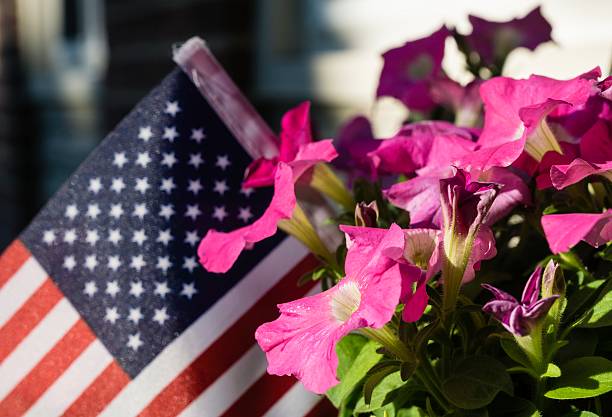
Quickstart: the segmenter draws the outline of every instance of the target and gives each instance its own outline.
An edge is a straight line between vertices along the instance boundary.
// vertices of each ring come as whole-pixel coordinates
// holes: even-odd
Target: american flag
[[[313,286],[296,287],[297,278],[317,265],[304,247],[280,233],[241,257],[230,273],[221,276],[205,272],[197,262],[196,247],[207,229],[232,230],[260,216],[271,196],[270,190],[241,190],[242,174],[253,156],[269,152],[271,134],[201,42],[195,38],[180,49],[175,58],[180,65],[129,114],[81,166],[0,259],[0,416],[277,416],[290,417],[330,415],[327,401],[309,393],[292,378],[267,376],[265,358],[252,337],[257,326],[276,317],[276,304],[316,291]]]

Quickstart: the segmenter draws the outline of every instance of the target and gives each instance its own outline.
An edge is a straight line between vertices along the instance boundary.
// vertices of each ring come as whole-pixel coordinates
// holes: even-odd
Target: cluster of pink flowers
[[[454,36],[479,53],[480,61],[499,66],[499,58],[518,45],[532,49],[550,37],[550,27],[536,10],[525,18],[506,23],[507,37],[500,40],[502,53],[483,40],[498,34],[498,27],[472,16],[473,35],[460,35],[444,27],[428,37],[386,52],[377,95],[397,97],[412,111],[429,111],[436,106],[454,108],[456,116],[473,122],[468,126],[437,120],[406,123],[392,138],[376,138],[366,117],[360,116],[348,122],[335,140],[312,141],[308,103],[304,103],[284,114],[279,140],[279,154],[275,158],[255,160],[246,173],[244,187],[274,186],[274,196],[263,216],[250,225],[228,233],[209,230],[197,250],[203,267],[212,272],[226,272],[245,249],[274,234],[279,227],[300,239],[322,259],[344,275],[332,287],[321,293],[279,305],[280,317],[259,327],[255,336],[269,361],[268,372],[277,375],[293,374],[310,390],[321,394],[338,383],[336,345],[343,336],[358,330],[367,335],[374,329],[384,329],[401,305],[401,318],[408,322],[418,322],[429,303],[428,286],[444,286],[443,311],[453,311],[462,285],[474,279],[483,261],[493,259],[498,253],[493,226],[517,209],[533,212],[537,217],[552,254],[563,253],[582,241],[596,247],[612,240],[612,208],[601,212],[586,212],[541,214],[544,207],[537,207],[532,190],[542,193],[553,193],[578,183],[606,183],[612,180],[612,78],[602,79],[599,67],[565,81],[537,75],[522,80],[499,76],[485,80],[479,79],[464,87],[445,76],[441,65],[446,37]],[[295,192],[296,184],[312,185],[348,209],[353,199],[321,184],[319,167],[332,161],[351,181],[361,177],[384,185],[383,202],[409,214],[409,224],[378,227],[378,205],[357,201],[357,222],[338,226],[345,237],[347,252],[343,265],[334,265],[321,242],[312,242],[314,230],[299,207]],[[537,269],[529,280],[520,303],[512,296],[487,284],[487,288],[497,297],[484,308],[497,317],[510,332],[522,336],[529,333],[530,326],[549,310],[557,295],[539,300],[541,269]],[[339,181],[327,167],[325,173],[335,185]],[[482,125],[477,124],[482,110]]]

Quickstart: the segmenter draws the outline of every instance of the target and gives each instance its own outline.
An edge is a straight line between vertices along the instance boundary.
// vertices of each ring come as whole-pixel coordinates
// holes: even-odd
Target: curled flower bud
[[[363,202],[358,203],[355,209],[355,225],[363,227],[376,227],[378,222],[379,212],[376,201],[372,201],[368,205]]]
[[[520,302],[516,300],[513,296],[488,284],[482,284],[483,287],[493,293],[495,299],[484,305],[483,310],[492,315],[501,322],[504,327],[514,335],[518,337],[529,335],[536,328],[540,321],[548,312],[559,295],[555,294],[540,299],[540,295],[542,268],[538,266],[530,277],[525,286]]]

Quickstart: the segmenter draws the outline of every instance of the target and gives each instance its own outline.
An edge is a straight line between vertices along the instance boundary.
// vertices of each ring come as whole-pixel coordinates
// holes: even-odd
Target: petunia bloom
[[[562,153],[559,142],[547,120],[549,114],[560,114],[571,108],[584,105],[592,94],[596,80],[600,73],[598,68],[589,72],[569,80],[558,80],[541,76],[533,75],[527,79],[518,80],[506,77],[497,77],[484,82],[479,91],[485,105],[484,127],[478,141],[478,148],[475,152],[464,155],[458,165],[473,172],[486,170],[494,166],[510,166],[525,152],[532,158],[539,162],[548,151]]]
[[[428,172],[422,176],[417,176],[406,181],[395,184],[383,192],[391,203],[409,212],[412,227],[442,227],[442,215],[440,203],[440,195],[439,180],[454,174],[451,166]],[[504,217],[517,205],[531,205],[531,194],[528,187],[520,177],[506,168],[494,167],[480,174],[478,181],[498,184],[500,188],[497,197],[493,203],[487,216],[484,220],[485,225],[491,226]]]
[[[430,95],[429,90],[431,81],[443,76],[442,67],[442,61],[444,54],[445,42],[450,33],[446,27],[442,27],[428,37],[408,42],[402,46],[388,51],[383,54],[384,62],[376,95],[377,97],[388,96],[395,97],[404,103],[408,108],[420,111],[430,111],[435,105]]]
[[[509,331],[514,335],[520,337],[529,335],[539,322],[547,313],[560,294],[555,294],[540,299],[540,294],[542,269],[539,265],[531,275],[526,284],[520,302],[511,295],[488,284],[481,284],[494,295],[494,300],[490,301],[483,306],[484,311],[494,316]]]
[[[541,14],[539,6],[522,18],[515,19],[505,22],[494,22],[470,15],[469,20],[472,26],[472,33],[466,36],[466,40],[471,49],[479,54],[481,62],[485,65],[500,65],[511,51],[518,47],[524,47],[533,51],[540,44],[551,40],[552,27],[549,23]]]
[[[580,241],[584,241],[594,247],[597,247],[608,242],[612,241],[612,209],[609,209],[604,212],[599,214],[583,213],[559,214],[544,215],[541,220],[542,226],[551,251],[556,254],[562,252],[566,252]]]
[[[488,227],[483,223],[497,195],[499,186],[496,184],[471,181],[469,174],[461,170],[456,170],[455,176],[440,180],[440,191],[443,222],[442,269],[442,277],[444,281],[444,310],[449,311],[454,308],[460,285],[464,280],[467,271],[475,265],[474,258],[475,252],[480,252],[490,246],[494,241],[493,235],[487,231]],[[483,231],[488,234],[482,238]],[[493,250],[492,256],[496,255]],[[477,240],[478,235],[482,237]]]
[[[384,237],[371,246],[360,243],[348,249],[346,267],[346,276],[335,286],[321,293],[279,305],[280,317],[274,321],[261,325],[254,336],[268,359],[268,373],[276,375],[294,375],[312,392],[323,393],[338,382],[336,375],[338,360],[335,348],[339,340],[348,333],[359,328],[381,328],[393,317],[401,292],[401,279],[400,265],[388,256],[402,250],[404,243],[404,233],[398,225],[392,225],[390,229],[384,233]]]
[[[254,244],[275,234],[277,230],[277,225],[279,221],[290,218],[296,206],[296,201],[292,170],[287,164],[280,162],[275,171],[274,186],[274,194],[270,204],[262,216],[252,224],[227,233],[220,232],[210,229],[202,240],[198,248],[199,261],[207,271],[223,273],[229,270],[243,250],[251,248]]]
[[[420,175],[447,168],[462,156],[474,150],[476,146],[472,139],[474,137],[471,129],[461,128],[444,121],[426,121],[415,123],[407,124],[391,138],[381,141],[378,147],[368,153],[373,170],[379,175],[398,174],[404,174],[409,175],[418,171]]]
[[[274,175],[279,162],[285,162],[294,170],[294,180],[298,180],[301,175],[319,162],[331,162],[337,155],[331,140],[313,142],[310,124],[310,102],[305,102],[288,111],[283,117],[281,123],[280,144],[279,155],[271,159],[260,158],[251,163],[247,169],[243,187],[247,188],[256,187],[271,186],[274,182]]]
[[[336,139],[335,144],[339,154],[338,158],[334,161],[334,165],[339,168],[348,172],[351,177],[360,176],[370,177],[372,172],[370,161],[368,154],[379,146],[382,141],[375,139],[369,119],[362,116],[358,116],[348,121],[341,129]]]
[[[549,171],[549,175],[550,181],[555,188],[562,189],[578,182],[583,179],[592,175],[598,175],[612,181],[612,125],[603,120],[598,120],[583,136],[578,147],[580,156],[570,160],[571,162],[551,164]]]
[[[398,262],[402,279],[402,290],[400,300],[404,305],[402,319],[408,322],[417,321],[422,315],[428,303],[427,283],[440,269],[439,247],[441,231],[433,229],[404,229],[405,244],[394,252],[387,250],[386,255]],[[379,241],[383,239],[387,232],[385,229],[381,229],[366,227],[360,227],[341,225],[340,230],[344,232],[349,250],[346,261],[347,267],[358,269],[362,261],[369,258],[371,249],[377,246]]]

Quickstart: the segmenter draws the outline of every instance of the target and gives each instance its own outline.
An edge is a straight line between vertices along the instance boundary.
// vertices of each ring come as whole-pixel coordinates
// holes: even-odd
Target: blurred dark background
[[[540,4],[554,28],[555,44],[539,47],[535,54],[518,52],[507,65],[511,75],[525,76],[533,71],[553,76],[570,76],[610,61],[612,41],[608,19],[612,3],[608,0],[584,0],[578,9],[572,0],[505,2],[492,7],[488,1],[436,0],[427,5],[401,0],[0,0],[0,250],[19,234],[44,203],[123,116],[172,69],[171,46],[197,34],[205,39],[214,54],[276,132],[281,113],[305,98],[313,100],[315,128],[321,135],[332,136],[341,121],[359,111],[373,117],[378,132],[390,133],[404,116],[397,104],[371,104],[380,66],[379,54],[410,39],[426,36],[444,22],[465,29],[469,12],[491,19],[505,20],[520,16]],[[461,83],[469,81],[461,62],[453,58],[456,45],[449,44],[446,71]]]

